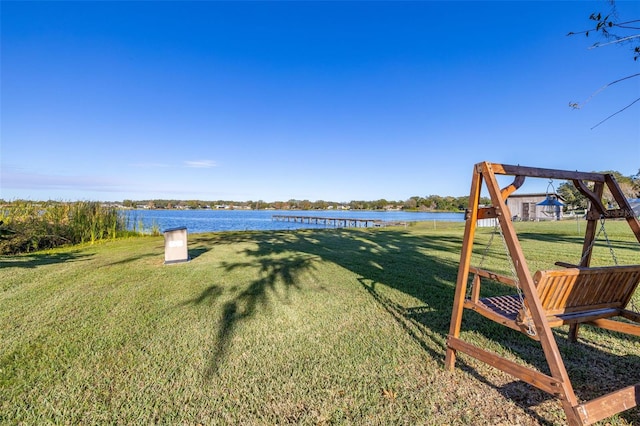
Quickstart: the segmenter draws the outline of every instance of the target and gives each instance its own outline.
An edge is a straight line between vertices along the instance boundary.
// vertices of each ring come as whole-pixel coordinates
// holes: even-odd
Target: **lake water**
[[[355,211],[313,211],[271,210],[127,210],[126,214],[129,221],[129,228],[133,230],[134,224],[139,230],[141,222],[144,229],[148,231],[155,225],[161,232],[167,229],[182,227],[186,227],[189,233],[196,233],[222,231],[310,229],[332,227],[332,226],[290,222],[273,220],[272,215],[286,215],[309,216],[328,218],[365,219],[399,222],[426,221],[444,221],[463,222],[465,213],[403,212]]]

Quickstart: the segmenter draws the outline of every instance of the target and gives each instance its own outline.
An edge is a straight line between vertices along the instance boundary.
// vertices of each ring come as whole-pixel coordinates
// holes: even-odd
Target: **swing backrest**
[[[604,309],[624,309],[629,302],[640,282],[640,265],[630,265],[626,266],[618,266],[587,268],[571,268],[560,270],[539,271],[533,276],[537,291],[546,315],[557,315],[586,312]]]

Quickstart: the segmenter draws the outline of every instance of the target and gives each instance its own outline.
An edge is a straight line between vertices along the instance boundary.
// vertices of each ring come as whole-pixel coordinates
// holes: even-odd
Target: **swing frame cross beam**
[[[625,309],[640,281],[640,265],[590,268],[591,252],[599,220],[609,218],[624,218],[640,244],[640,224],[612,174],[547,169],[482,162],[474,166],[462,248],[446,351],[445,366],[450,372],[455,368],[456,354],[462,352],[503,371],[560,399],[569,425],[588,425],[634,407],[640,405],[640,383],[610,393],[590,401],[580,403],[575,394],[551,328],[559,325],[570,324],[570,340],[577,339],[579,323],[587,323],[599,327],[640,336],[640,314]],[[506,201],[511,194],[521,187],[526,177],[569,180],[591,201],[586,218],[587,222],[580,265],[557,264],[566,267],[566,275],[571,279],[565,279],[563,271],[540,271],[533,276],[530,272],[523,251],[514,228]],[[467,342],[461,338],[463,309],[471,309],[498,323],[526,333],[540,343],[551,374],[546,374],[520,364]],[[478,219],[495,218],[514,269],[514,277],[509,277],[470,266]],[[490,307],[489,299],[480,299],[480,278],[490,279],[516,287],[522,295],[519,307],[521,314],[517,316],[513,311],[508,315]],[[547,288],[556,285],[555,292],[564,292],[563,306],[550,308],[549,304],[559,301],[538,293],[538,286]],[[606,185],[619,207],[615,209],[607,209],[600,200]],[[492,203],[490,207],[480,207],[480,195],[483,185],[487,187]],[[595,291],[594,281],[607,283],[605,287],[624,287],[614,295],[609,290]],[[502,189],[498,184],[496,175],[514,176],[513,182]],[[614,316],[625,317],[635,324],[610,320]],[[474,273],[471,296],[467,294],[470,273]],[[523,324],[522,314],[529,316],[529,328]],[[586,301],[584,306],[578,306],[571,301]],[[518,300],[510,296],[509,300],[517,305]]]

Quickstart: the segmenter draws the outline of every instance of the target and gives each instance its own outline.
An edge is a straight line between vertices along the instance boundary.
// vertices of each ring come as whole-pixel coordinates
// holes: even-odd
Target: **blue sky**
[[[594,125],[640,96],[639,78],[603,90],[580,110],[571,110],[568,102],[585,100],[602,85],[639,71],[628,48],[616,46],[587,49],[597,39],[565,35],[589,27],[588,14],[609,8],[604,2],[5,2],[1,3],[1,93],[0,198],[77,200],[170,199],[235,200],[404,200],[415,195],[468,195],[472,165],[481,161],[578,170],[616,170],[628,176],[640,169],[640,103],[592,130]],[[617,2],[621,18],[640,18],[640,2]],[[548,182],[532,182],[527,189],[545,191]]]

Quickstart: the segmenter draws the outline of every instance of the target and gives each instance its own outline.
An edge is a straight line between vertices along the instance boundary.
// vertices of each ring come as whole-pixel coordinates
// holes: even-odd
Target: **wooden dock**
[[[273,215],[271,220],[299,223],[304,223],[316,225],[323,225],[327,227],[345,228],[350,227],[374,227],[397,226],[406,226],[406,222],[393,222],[376,219],[341,218],[333,217],[303,216],[301,215]]]

